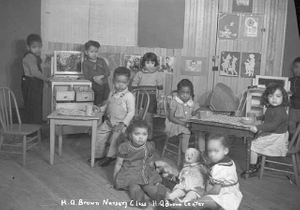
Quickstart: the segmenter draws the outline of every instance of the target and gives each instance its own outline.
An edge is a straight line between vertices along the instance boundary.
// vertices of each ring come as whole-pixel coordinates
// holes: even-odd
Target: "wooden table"
[[[55,140],[55,130],[56,126],[58,126],[58,130],[59,150],[59,155],[63,154],[62,153],[62,126],[64,125],[77,126],[83,126],[92,127],[91,142],[91,167],[95,166],[94,165],[95,151],[96,132],[97,128],[98,120],[100,120],[102,115],[92,116],[75,116],[63,115],[59,115],[56,110],[53,112],[47,117],[50,121],[50,164],[53,165],[54,158]]]
[[[251,147],[251,143],[255,135],[254,133],[250,131],[249,127],[245,126],[240,123],[231,123],[230,120],[236,121],[237,122],[241,119],[240,117],[226,116],[224,120],[224,116],[213,115],[214,120],[210,120],[209,118],[206,120],[192,119],[188,121],[194,130],[199,131],[210,133],[219,133],[227,135],[232,135],[241,138],[245,138],[246,140],[247,149],[246,150],[247,154],[246,159],[246,171],[249,171],[250,161]],[[249,178],[248,177],[248,174],[246,172],[245,179]]]

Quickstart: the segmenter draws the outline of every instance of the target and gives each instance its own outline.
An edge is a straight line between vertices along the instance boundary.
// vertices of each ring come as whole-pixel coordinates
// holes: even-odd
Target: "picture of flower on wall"
[[[206,66],[206,58],[192,57],[182,57],[182,74],[185,75],[198,76],[202,76],[206,74],[205,70]]]

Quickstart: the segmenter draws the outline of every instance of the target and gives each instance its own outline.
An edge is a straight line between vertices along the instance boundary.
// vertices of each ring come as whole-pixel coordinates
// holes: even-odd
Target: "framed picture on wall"
[[[223,51],[221,54],[220,71],[220,76],[229,76],[238,77],[239,75],[240,57],[240,53],[238,52]]]
[[[241,64],[241,77],[248,78],[252,78],[260,74],[261,55],[260,53],[249,53],[244,52],[242,53]]]
[[[108,67],[109,67],[110,71],[114,71],[116,68],[120,66],[120,59],[121,57],[119,53],[98,53],[98,56],[104,59]]]
[[[124,55],[123,65],[129,69],[134,72],[138,71],[142,68],[140,68],[140,63],[142,56],[143,55]]]
[[[160,67],[160,71],[161,71],[168,74],[173,74],[174,71],[175,57],[165,56],[166,57],[161,57]]]
[[[240,38],[243,39],[251,39],[255,41],[259,41],[261,39],[262,35],[262,25],[263,19],[262,15],[247,15],[243,14],[241,17]]]
[[[181,71],[182,75],[199,76],[204,76],[206,73],[206,62],[207,58],[201,57],[203,58],[195,57],[182,57],[181,67]]]
[[[220,13],[219,16],[219,22],[218,33],[218,37],[221,39],[236,39],[238,38],[239,30],[239,14],[234,14]]]
[[[252,13],[253,4],[253,0],[233,0],[232,11],[233,12],[250,13]]]
[[[258,87],[265,88],[270,84],[272,83],[276,83],[280,84],[284,87],[286,91],[289,91],[290,89],[290,82],[288,77],[284,77],[268,76],[256,75],[255,79],[253,79],[253,85],[257,85]]]

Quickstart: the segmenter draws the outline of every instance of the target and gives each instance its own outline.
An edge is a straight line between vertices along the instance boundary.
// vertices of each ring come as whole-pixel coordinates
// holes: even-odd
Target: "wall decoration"
[[[120,58],[121,58],[119,53],[98,53],[98,56],[104,59],[106,62],[110,70],[110,71],[114,71],[116,68],[120,66]]]
[[[84,56],[83,52],[77,51],[54,51],[54,74],[83,74],[82,68],[81,67],[83,60]]]
[[[198,76],[202,76],[206,74],[205,70],[206,66],[206,58],[192,57],[182,57],[182,63],[181,61],[182,68],[181,66],[181,71],[183,75]]]
[[[160,64],[161,67],[160,70],[161,71],[165,73],[167,73],[172,74],[174,71],[175,57],[166,56],[162,58]]]
[[[232,12],[251,13],[252,13],[253,4],[253,0],[233,0],[232,11]]]
[[[252,78],[260,74],[261,55],[260,53],[247,53],[243,52],[242,54],[241,65],[241,77]]]
[[[262,35],[261,33],[262,23],[262,16],[258,15],[242,15],[241,20],[241,30],[240,35],[241,33],[241,39],[260,39]]]
[[[220,13],[219,16],[219,24],[218,33],[218,37],[222,39],[236,39],[238,38],[239,26],[239,14],[232,14]]]
[[[237,77],[239,74],[240,55],[240,53],[238,52],[223,51],[221,54],[220,72],[220,76],[233,76]]]
[[[124,63],[123,61],[124,66],[131,70],[135,72],[140,70],[140,61],[142,57],[142,55],[124,55]]]

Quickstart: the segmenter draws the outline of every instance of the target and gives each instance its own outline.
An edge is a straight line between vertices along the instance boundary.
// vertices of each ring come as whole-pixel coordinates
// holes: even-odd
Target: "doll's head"
[[[98,51],[100,47],[100,46],[99,42],[90,40],[86,43],[85,44],[85,54],[87,55],[88,59],[93,60],[93,61],[98,59],[97,58]]]
[[[40,36],[41,35],[35,34],[30,34],[27,38],[27,48],[29,51],[37,56],[40,56],[42,48],[42,40]]]
[[[185,153],[185,163],[186,163],[190,164],[199,162],[201,158],[201,154],[197,149],[193,148],[188,148]]]

